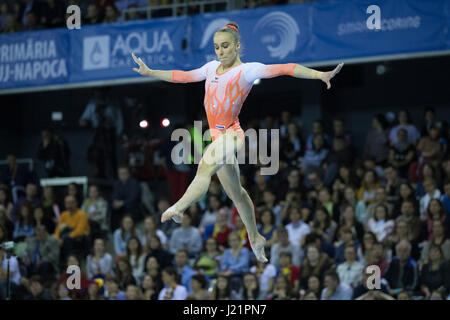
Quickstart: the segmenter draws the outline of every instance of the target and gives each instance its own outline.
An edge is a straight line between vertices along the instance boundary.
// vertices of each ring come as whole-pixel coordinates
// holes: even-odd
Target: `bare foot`
[[[268,262],[268,260],[265,256],[265,246],[266,240],[263,236],[259,235],[258,235],[255,241],[250,241],[250,242],[253,252],[258,260],[264,263]]]
[[[182,212],[177,212],[174,207],[175,206],[173,206],[169,208],[162,214],[161,218],[161,222],[164,222],[170,219],[172,219],[177,223],[181,223],[183,214]]]

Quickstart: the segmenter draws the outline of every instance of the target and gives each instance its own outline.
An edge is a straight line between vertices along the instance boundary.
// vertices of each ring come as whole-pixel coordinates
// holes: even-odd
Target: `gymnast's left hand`
[[[322,81],[326,83],[327,87],[327,89],[330,89],[331,87],[330,81],[342,68],[344,64],[342,61],[334,70],[327,72],[323,72],[321,78]]]

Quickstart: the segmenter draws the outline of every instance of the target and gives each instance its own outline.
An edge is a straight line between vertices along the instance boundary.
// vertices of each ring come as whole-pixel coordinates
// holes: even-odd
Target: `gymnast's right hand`
[[[135,68],[133,68],[134,71],[144,76],[150,76],[151,69],[148,68],[141,58],[137,58],[133,52],[132,54],[133,60],[139,65],[139,69]]]

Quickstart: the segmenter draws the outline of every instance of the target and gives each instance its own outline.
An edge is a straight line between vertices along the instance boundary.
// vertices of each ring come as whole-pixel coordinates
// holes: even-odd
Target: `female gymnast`
[[[150,70],[143,61],[132,53],[133,60],[140,66],[132,69],[143,76],[151,76],[168,82],[179,83],[197,82],[205,80],[205,91],[204,104],[213,142],[206,149],[198,166],[196,175],[183,196],[179,200],[163,213],[161,218],[162,222],[172,219],[179,223],[185,210],[193,203],[199,200],[207,192],[212,176],[216,173],[227,195],[234,203],[246,227],[253,252],[259,261],[267,262],[264,251],[265,238],[258,233],[254,213],[254,206],[246,190],[241,186],[238,162],[235,154],[244,144],[244,133],[240,125],[238,117],[242,106],[256,79],[272,78],[277,76],[288,75],[298,78],[319,79],[326,83],[328,90],[331,86],[329,81],[342,69],[343,63],[339,64],[333,71],[321,72],[293,63],[267,65],[256,62],[242,63],[239,56],[240,46],[239,26],[233,22],[229,22],[226,26],[217,31],[213,36],[215,52],[219,61],[215,60],[209,62],[197,69],[189,71],[169,70]]]

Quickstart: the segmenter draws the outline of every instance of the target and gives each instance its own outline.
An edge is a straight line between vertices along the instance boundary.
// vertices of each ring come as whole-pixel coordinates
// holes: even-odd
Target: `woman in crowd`
[[[232,294],[230,285],[228,279],[228,277],[224,275],[218,275],[217,280],[214,285],[212,292],[211,299],[214,300],[230,300],[231,298],[231,294]]]
[[[144,252],[148,252],[150,248],[150,240],[152,236],[157,236],[159,239],[161,243],[162,247],[166,248],[168,243],[167,241],[168,241],[167,237],[163,231],[157,228],[157,224],[154,216],[147,216],[144,220],[144,229],[142,233],[143,243],[142,242]]]
[[[131,284],[136,286],[137,282],[133,275],[133,271],[130,263],[126,256],[120,256],[117,260],[116,282],[118,283],[120,290],[126,290],[127,286]]]
[[[383,204],[379,204],[375,210],[375,217],[368,220],[368,229],[375,234],[378,242],[383,242],[386,238],[388,236],[392,233],[395,224],[393,220],[389,219],[389,215],[387,206]]]
[[[95,276],[101,275],[104,276],[113,276],[114,274],[113,267],[114,269],[114,263],[113,259],[111,255],[105,251],[105,242],[102,238],[98,238],[94,240],[94,244],[92,249],[92,253],[87,257],[86,264],[86,272],[89,279],[91,279]]]
[[[89,197],[86,198],[82,205],[81,209],[88,215],[90,230],[90,232],[93,237],[97,237],[102,236],[109,230],[107,218],[107,211],[108,207],[107,203],[100,195],[98,187],[99,186],[93,185],[89,189]]]
[[[128,240],[132,237],[135,236],[142,238],[139,231],[135,227],[135,223],[131,215],[124,215],[122,219],[120,228],[116,229],[113,236],[114,240],[114,247],[116,255],[126,255],[126,249]]]
[[[208,280],[215,278],[217,274],[220,264],[221,256],[218,247],[217,240],[213,237],[208,237],[205,242],[205,252],[202,252],[199,257],[194,264],[194,268],[203,274],[206,278]]]
[[[144,267],[145,257],[141,243],[138,237],[134,236],[128,240],[127,247],[127,257],[130,264],[132,268],[132,274],[139,286],[144,275]]]
[[[434,244],[429,247],[429,254],[427,258],[427,262],[422,267],[420,271],[420,276],[419,280],[421,293],[422,292],[427,300],[433,291],[442,287],[444,282],[444,276],[442,268],[441,270],[441,265],[444,260],[442,252],[440,247]]]
[[[187,297],[187,291],[185,287],[177,283],[177,276],[175,270],[171,267],[166,267],[162,272],[162,278],[164,285],[164,287],[159,294],[158,300],[185,300]]]
[[[192,293],[187,295],[187,300],[210,300],[211,298],[211,293],[208,292],[207,287],[207,282],[206,278],[202,275],[201,274],[197,274],[192,276],[191,281],[191,285]]]

